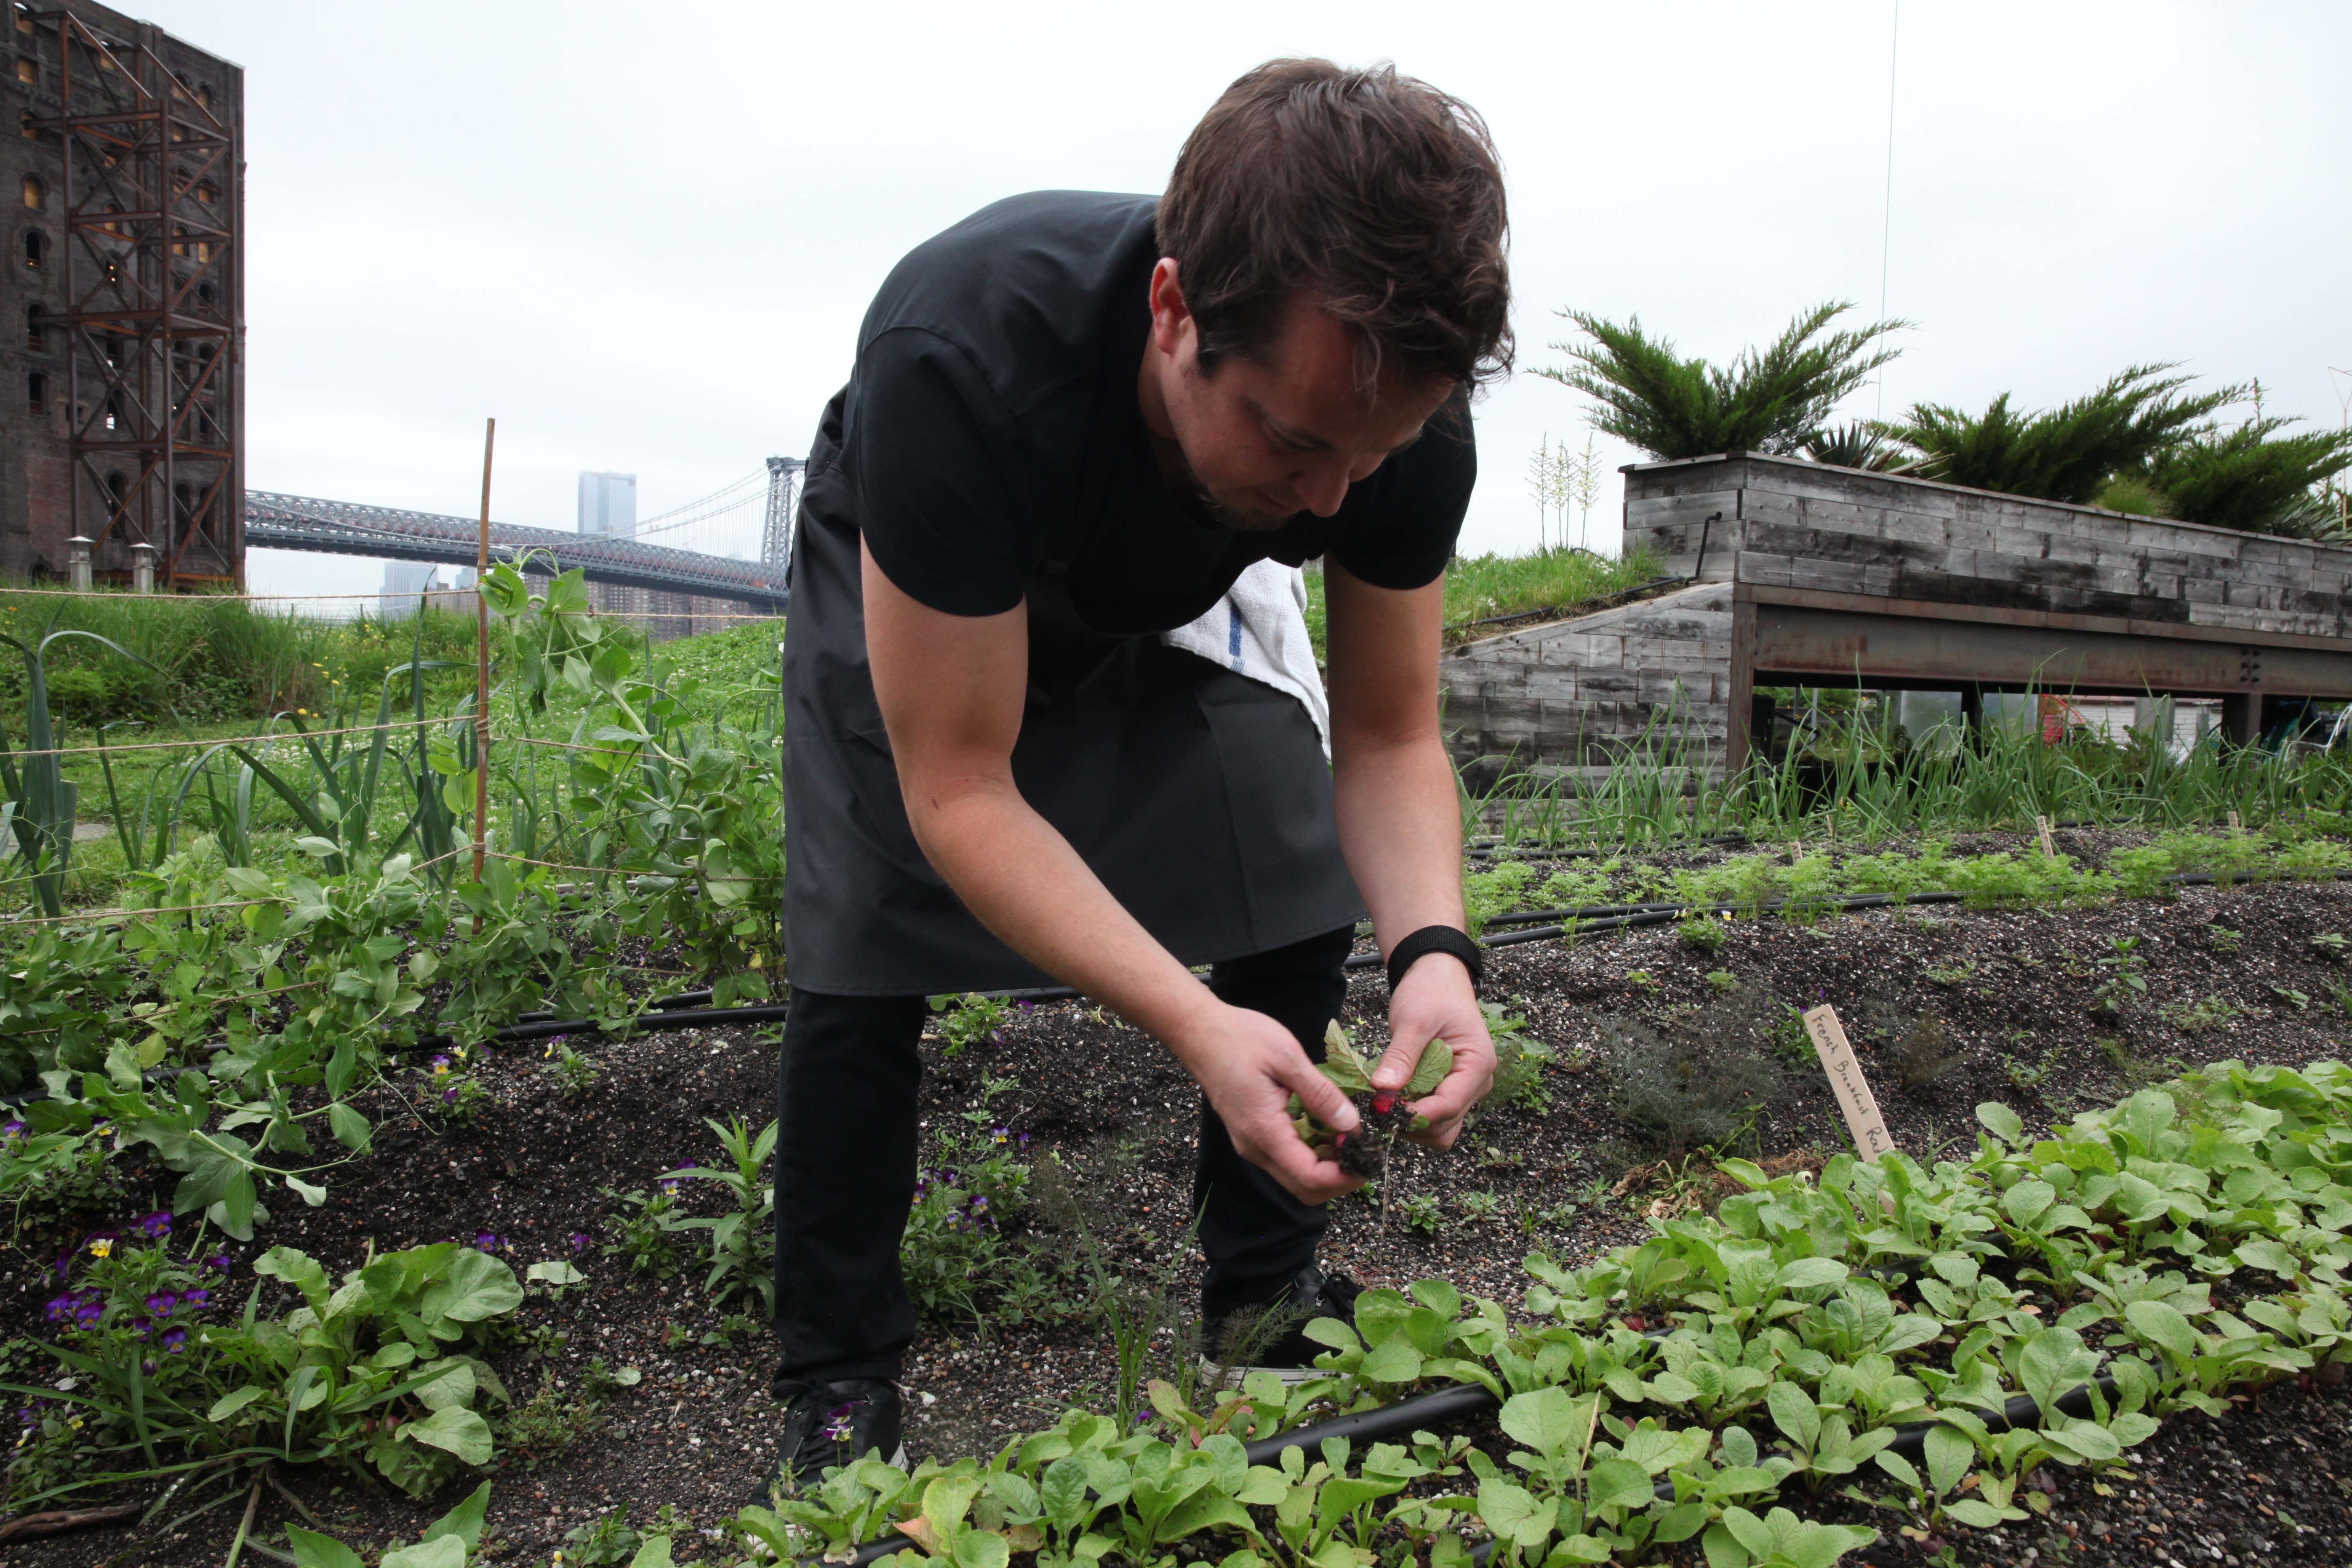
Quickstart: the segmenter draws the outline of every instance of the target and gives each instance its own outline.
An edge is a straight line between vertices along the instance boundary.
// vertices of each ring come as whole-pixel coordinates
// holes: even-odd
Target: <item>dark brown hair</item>
[[[1511,363],[1506,202],[1499,163],[1483,120],[1467,105],[1385,64],[1349,70],[1321,59],[1276,59],[1234,81],[1187,138],[1156,212],[1160,249],[1178,263],[1178,280],[1197,326],[1200,365],[1210,372],[1226,353],[1253,358],[1272,342],[1285,300],[1301,287],[1321,294],[1326,313],[1356,331],[1368,383],[1386,365],[1473,385],[1500,378]]]

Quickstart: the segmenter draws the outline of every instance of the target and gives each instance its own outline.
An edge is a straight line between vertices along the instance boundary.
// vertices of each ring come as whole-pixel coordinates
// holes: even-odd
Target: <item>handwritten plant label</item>
[[[1857,1150],[1872,1163],[1895,1147],[1875,1100],[1833,1006],[1825,1004],[1801,1015],[1803,1022],[1828,1076]]]
[[[2055,847],[2051,824],[2046,816],[2036,815],[2035,821],[2042,851],[2046,858],[2056,858],[2058,852]]]
[[[2236,809],[2231,809],[2227,812],[2227,826],[2233,832],[2239,831],[2242,828],[2239,813]]]

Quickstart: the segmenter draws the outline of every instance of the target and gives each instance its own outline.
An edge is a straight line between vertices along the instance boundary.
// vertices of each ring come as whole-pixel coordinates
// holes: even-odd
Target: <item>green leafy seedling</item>
[[[1315,1122],[1294,1095],[1290,1110],[1301,1139],[1339,1163],[1349,1173],[1370,1180],[1384,1171],[1387,1152],[1398,1136],[1427,1123],[1410,1110],[1409,1101],[1429,1095],[1444,1080],[1452,1065],[1451,1052],[1435,1039],[1426,1043],[1404,1088],[1397,1091],[1377,1090],[1371,1078],[1376,1065],[1354,1047],[1337,1019],[1329,1021],[1325,1036],[1326,1059],[1318,1068],[1324,1076],[1356,1100],[1362,1125],[1355,1133],[1338,1133]]]

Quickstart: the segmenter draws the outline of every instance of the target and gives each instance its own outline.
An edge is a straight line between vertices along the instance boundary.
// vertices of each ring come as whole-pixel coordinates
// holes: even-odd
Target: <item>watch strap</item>
[[[1398,942],[1387,959],[1387,973],[1392,993],[1409,969],[1418,960],[1433,952],[1447,953],[1458,959],[1468,972],[1475,992],[1483,979],[1483,950],[1475,941],[1460,929],[1441,925],[1433,925],[1417,930]]]

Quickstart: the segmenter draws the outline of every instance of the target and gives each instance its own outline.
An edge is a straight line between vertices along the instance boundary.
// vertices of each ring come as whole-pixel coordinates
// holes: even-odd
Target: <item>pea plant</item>
[[[446,1121],[491,1116],[468,1058],[488,1033],[530,1012],[587,1017],[618,1029],[658,997],[620,959],[625,943],[665,947],[670,965],[706,979],[719,1005],[766,998],[781,963],[782,807],[773,686],[750,695],[676,679],[593,616],[578,574],[561,574],[537,592],[515,564],[486,577],[495,654],[490,714],[516,742],[478,756],[475,698],[434,711],[425,678],[447,667],[418,653],[344,709],[278,714],[266,736],[207,745],[156,776],[144,804],[121,798],[111,758],[100,752],[124,857],[122,913],[82,924],[65,905],[72,790],[54,754],[0,759],[0,833],[26,858],[42,922],[0,926],[0,1091],[40,1090],[22,1148],[0,1150],[0,1190],[56,1188],[60,1151],[103,1121],[112,1150],[142,1147],[182,1177],[173,1209],[249,1240],[279,1194],[322,1204],[328,1172],[370,1144],[373,1129],[353,1102],[398,1066],[430,1057],[425,1109]],[[57,750],[43,672],[56,639],[13,646],[26,663],[27,737],[39,753]],[[487,854],[477,879],[463,851],[478,832]],[[485,767],[491,815],[471,821]]]

